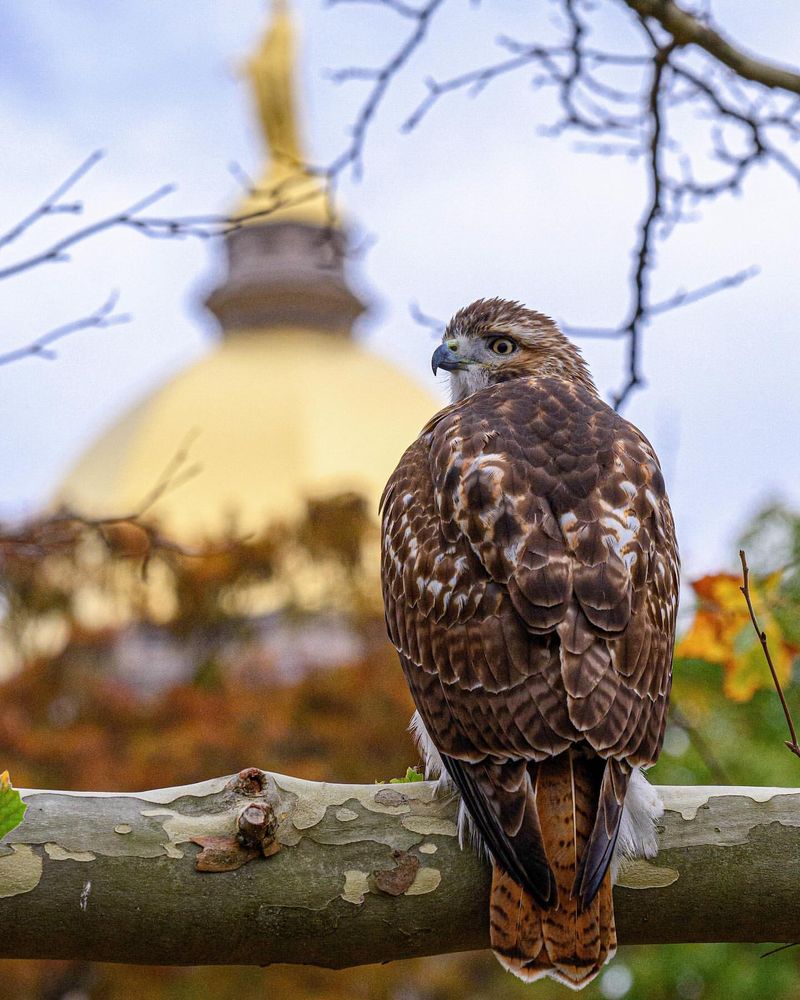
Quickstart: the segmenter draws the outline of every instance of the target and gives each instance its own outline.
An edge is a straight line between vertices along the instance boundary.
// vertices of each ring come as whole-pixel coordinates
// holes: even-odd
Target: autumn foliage
[[[772,681],[765,664],[763,651],[758,636],[753,627],[741,590],[742,579],[740,575],[722,573],[693,581],[692,586],[697,602],[696,613],[690,627],[677,644],[676,656],[689,660],[699,660],[721,665],[724,673],[724,694],[735,701],[749,700],[757,690],[772,687]],[[800,648],[784,630],[773,609],[781,597],[782,573],[774,573],[750,585],[751,596],[762,628],[765,632],[778,677],[782,684],[787,684],[790,678],[793,660]]]

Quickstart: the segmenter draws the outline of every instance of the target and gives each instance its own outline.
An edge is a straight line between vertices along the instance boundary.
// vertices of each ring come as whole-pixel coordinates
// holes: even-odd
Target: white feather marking
[[[489,383],[489,374],[486,369],[472,365],[468,370],[450,372],[450,388],[452,401],[457,402],[486,387]]]
[[[493,859],[478,828],[465,806],[463,800],[459,800],[457,823],[460,848],[464,849],[470,848],[480,856],[491,862]]]
[[[424,766],[424,774],[427,781],[445,774],[440,754],[432,741],[418,712],[415,712],[410,721],[408,728],[418,747]]]
[[[606,545],[622,557],[625,553],[626,547],[637,539],[641,524],[637,517],[630,511],[615,511],[612,515],[601,518],[600,523],[611,532],[603,536]]]
[[[638,857],[649,858],[656,856],[658,850],[657,837],[657,825],[664,812],[664,806],[656,790],[647,780],[640,768],[634,768],[625,798],[619,835],[611,863],[612,881],[616,882],[621,860]]]
[[[453,795],[456,791],[455,785],[443,765],[440,754],[432,741],[418,712],[414,712],[408,728],[417,744],[424,766],[424,774],[427,781],[438,777],[436,794]],[[457,822],[460,847],[470,846],[479,853],[484,853],[488,857],[483,841],[462,800],[459,800]]]

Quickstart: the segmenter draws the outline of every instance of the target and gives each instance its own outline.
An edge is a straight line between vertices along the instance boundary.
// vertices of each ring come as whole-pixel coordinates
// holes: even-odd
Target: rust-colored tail
[[[542,909],[525,890],[501,869],[494,865],[491,895],[490,924],[492,949],[503,966],[523,980],[532,981],[546,975],[574,989],[581,988],[593,979],[616,951],[616,934],[613,911],[611,873],[607,871],[594,898],[585,906],[572,894],[579,863],[590,835],[597,801],[597,789],[593,785],[589,762],[568,752],[539,765],[536,783],[536,802],[545,850],[557,884],[558,901],[551,909]]]

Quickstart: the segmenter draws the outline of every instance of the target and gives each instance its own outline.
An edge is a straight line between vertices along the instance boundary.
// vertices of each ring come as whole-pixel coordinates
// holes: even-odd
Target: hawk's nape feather
[[[550,907],[557,891],[559,914],[572,894],[585,928],[594,920],[604,926],[608,953],[613,933],[608,870],[619,829],[630,770],[655,762],[664,733],[678,588],[678,561],[671,515],[658,462],[648,441],[583,384],[555,377],[529,377],[491,385],[434,416],[402,458],[383,495],[383,583],[387,625],[422,720],[497,864],[542,907]],[[540,765],[546,764],[553,782],[561,781],[560,760],[569,761],[573,809],[587,814],[572,830],[581,854],[573,859],[570,879],[553,868],[554,841],[540,810],[553,806],[548,797],[532,791]]]

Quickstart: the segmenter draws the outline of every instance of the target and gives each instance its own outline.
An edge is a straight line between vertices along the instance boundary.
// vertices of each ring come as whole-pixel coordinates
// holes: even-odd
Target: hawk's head
[[[453,400],[457,401],[487,386],[517,378],[533,376],[554,376],[579,382],[591,390],[596,391],[585,362],[578,348],[567,339],[549,317],[524,307],[517,302],[495,298],[479,300],[458,311],[450,321],[443,336],[443,342],[433,354],[432,365],[434,375],[440,367],[451,373],[451,389]]]

